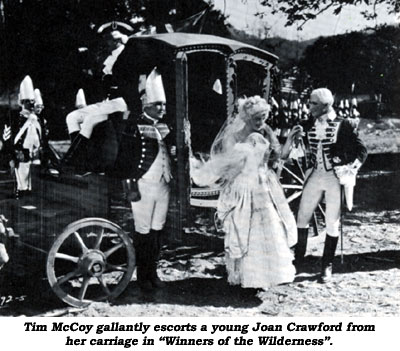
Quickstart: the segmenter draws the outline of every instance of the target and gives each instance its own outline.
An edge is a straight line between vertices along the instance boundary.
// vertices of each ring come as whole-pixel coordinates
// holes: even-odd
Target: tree
[[[305,23],[316,18],[319,15],[329,9],[333,9],[333,13],[337,15],[341,13],[342,9],[347,6],[352,5],[358,6],[364,4],[368,6],[368,10],[360,12],[367,19],[374,19],[378,16],[376,10],[378,5],[386,6],[387,12],[391,14],[395,14],[400,12],[400,2],[397,0],[273,0],[259,0],[261,5],[270,8],[273,14],[280,12],[284,14],[287,20],[286,25],[288,26],[298,24],[298,29],[302,29]],[[257,15],[262,17],[266,14],[261,11]]]
[[[309,74],[315,86],[326,86],[336,93],[341,94],[350,94],[352,85],[354,84],[356,93],[369,94],[382,94],[384,101],[393,107],[398,102],[398,87],[400,83],[400,72],[399,68],[400,56],[400,28],[393,26],[383,26],[374,30],[352,33],[330,37],[321,37],[312,45],[307,48],[300,65],[302,69]]]

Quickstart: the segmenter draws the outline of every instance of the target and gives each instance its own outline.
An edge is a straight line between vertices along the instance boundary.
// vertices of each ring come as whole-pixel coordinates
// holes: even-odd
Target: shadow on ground
[[[356,254],[343,255],[343,263],[342,265],[340,255],[336,255],[333,264],[334,269],[333,270],[334,274],[344,274],[358,272],[370,272],[388,270],[395,268],[400,268],[400,251],[389,250],[387,251],[371,252]],[[295,282],[301,282],[299,281],[309,280],[313,281],[318,279],[318,275],[321,269],[321,257],[320,257],[310,255],[306,257],[302,272],[309,274],[306,276],[300,276],[296,277]]]
[[[231,286],[223,279],[189,278],[184,280],[167,282],[165,288],[156,290],[143,294],[135,282],[131,283],[123,294],[113,303],[116,305],[122,305],[132,303],[150,303],[179,305],[224,307],[243,308],[252,308],[260,305],[261,300],[256,297],[257,289],[245,289],[235,286]]]

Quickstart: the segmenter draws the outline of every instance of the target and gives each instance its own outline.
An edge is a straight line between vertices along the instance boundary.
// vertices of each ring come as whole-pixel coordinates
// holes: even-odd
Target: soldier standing
[[[32,189],[31,176],[31,166],[33,162],[40,163],[40,151],[42,139],[42,126],[37,116],[34,112],[35,96],[32,80],[29,76],[26,76],[20,85],[19,100],[22,109],[16,119],[11,121],[11,126],[5,125],[3,136],[6,146],[6,151],[9,156],[9,163],[12,171],[15,175],[17,184],[15,193],[15,197],[19,198],[30,193]]]
[[[310,110],[312,117],[310,129],[306,131],[311,155],[310,169],[305,173],[309,175],[304,185],[297,218],[298,236],[298,242],[295,249],[295,261],[297,269],[301,268],[306,251],[308,232],[308,226],[312,215],[324,195],[326,203],[326,239],[322,259],[321,282],[328,282],[332,275],[332,265],[338,241],[341,205],[341,185],[334,169],[338,166],[348,165],[351,169],[358,170],[367,157],[367,152],[366,148],[347,119],[342,120],[336,118],[336,114],[332,107],[334,101],[331,91],[325,88],[313,90],[310,97]]]
[[[123,179],[123,184],[127,197],[131,204],[135,228],[133,240],[137,256],[137,278],[139,286],[146,291],[155,288],[163,287],[164,283],[157,277],[157,262],[160,250],[160,239],[166,220],[168,210],[170,193],[169,184],[172,178],[171,173],[170,160],[166,138],[170,132],[168,126],[160,121],[166,113],[166,99],[161,76],[155,67],[146,80],[145,93],[143,100],[143,112],[138,119],[131,117],[128,121],[126,129],[122,136],[119,155],[117,164],[120,171],[120,175]],[[173,155],[176,149],[173,147],[169,149]]]

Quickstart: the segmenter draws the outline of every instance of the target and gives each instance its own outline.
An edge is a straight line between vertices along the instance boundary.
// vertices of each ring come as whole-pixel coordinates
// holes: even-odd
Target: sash
[[[31,113],[22,127],[17,134],[14,140],[15,145],[21,138],[26,131],[26,135],[23,144],[24,149],[29,149],[31,155],[33,150],[39,148],[40,146],[41,132],[42,134],[41,126],[38,120],[38,118],[35,114]]]
[[[158,123],[154,125],[138,125],[139,131],[142,136],[153,139],[162,140],[170,133],[170,131],[167,125],[163,123]]]

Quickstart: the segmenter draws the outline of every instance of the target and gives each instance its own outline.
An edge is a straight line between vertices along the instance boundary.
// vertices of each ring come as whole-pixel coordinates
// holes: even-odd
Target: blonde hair
[[[271,108],[265,99],[257,95],[256,96],[241,98],[238,101],[238,116],[244,121],[248,120],[254,115],[261,112],[265,111],[270,112]]]

